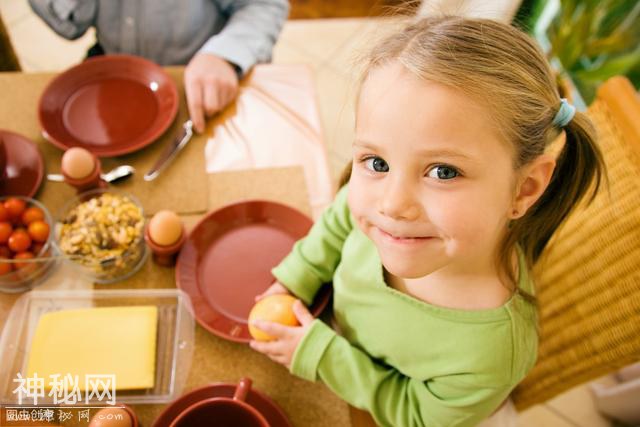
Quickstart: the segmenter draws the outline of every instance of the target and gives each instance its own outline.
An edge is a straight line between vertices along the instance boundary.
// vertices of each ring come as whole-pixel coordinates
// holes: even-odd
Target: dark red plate
[[[176,85],[169,75],[159,66],[143,58],[127,55],[107,55],[90,59],[65,71],[52,81],[42,94],[39,105],[39,118],[44,137],[53,144],[63,149],[78,146],[85,148],[98,156],[116,156],[136,151],[155,141],[169,126],[176,116],[179,102]]]
[[[153,422],[153,427],[168,427],[181,412],[197,402],[214,397],[233,397],[237,384],[216,383],[200,388],[194,390],[182,396],[167,406],[157,419]],[[293,427],[282,410],[268,397],[262,393],[252,388],[246,398],[246,402],[257,410],[264,416],[271,427]]]
[[[268,201],[246,201],[227,206],[209,214],[194,227],[181,250],[176,267],[176,285],[191,297],[197,321],[206,329],[214,334],[232,341],[248,343],[251,339],[247,324],[248,315],[255,302],[255,296],[261,294],[273,283],[274,279],[270,272],[291,250],[295,242],[306,235],[312,224],[312,220],[298,211],[285,205]],[[327,304],[331,294],[331,286],[323,286],[309,309],[317,317]]]
[[[39,188],[43,178],[44,172],[44,166],[42,157],[35,143],[23,136],[6,130],[0,130],[0,150],[4,150],[0,154],[0,165],[4,162],[4,167],[0,167],[0,196],[19,195],[29,197],[33,197]]]

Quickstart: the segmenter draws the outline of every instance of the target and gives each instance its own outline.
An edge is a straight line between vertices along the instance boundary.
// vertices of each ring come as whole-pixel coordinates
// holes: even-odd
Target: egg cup
[[[153,253],[153,261],[162,266],[171,267],[175,265],[177,256],[180,250],[186,241],[187,233],[183,223],[181,227],[182,230],[179,239],[174,243],[170,245],[157,245],[152,239],[149,232],[149,223],[147,223],[145,227],[144,236],[145,241]]]
[[[100,160],[92,152],[92,156],[94,160],[94,168],[92,173],[85,177],[80,179],[71,177],[62,169],[62,174],[66,183],[76,188],[79,194],[94,189],[103,189],[107,187],[107,184],[101,177],[102,170]]]

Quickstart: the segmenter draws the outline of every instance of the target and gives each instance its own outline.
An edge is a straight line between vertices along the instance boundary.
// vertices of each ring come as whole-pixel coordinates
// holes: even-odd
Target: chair
[[[518,411],[545,401],[575,386],[614,371],[640,359],[640,100],[630,82],[625,77],[614,77],[602,85],[588,113],[598,132],[598,140],[607,164],[609,189],[606,184],[590,205],[583,203],[567,220],[555,235],[534,269],[540,310],[540,340],[538,361],[533,370],[513,392],[512,397]],[[367,412],[350,407],[353,427],[367,427],[376,425]]]
[[[512,395],[519,410],[547,400],[579,384],[590,381],[640,359],[640,101],[631,83],[625,77],[614,77],[601,86],[588,112],[598,132],[598,140],[607,164],[609,189],[605,185],[590,205],[583,204],[568,219],[552,239],[541,260],[535,267],[536,284],[540,309],[540,344],[537,364]]]

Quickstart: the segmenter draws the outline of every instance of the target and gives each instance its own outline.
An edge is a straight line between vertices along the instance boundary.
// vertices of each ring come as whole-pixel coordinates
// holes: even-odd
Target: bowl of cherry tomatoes
[[[0,292],[20,292],[30,289],[42,281],[48,274],[56,259],[53,247],[53,239],[51,230],[53,222],[50,214],[43,204],[29,197],[16,196],[0,197]]]

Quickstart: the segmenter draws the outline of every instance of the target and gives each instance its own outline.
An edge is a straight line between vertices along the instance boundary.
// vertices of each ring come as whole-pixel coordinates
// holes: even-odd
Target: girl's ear
[[[525,215],[528,210],[542,195],[546,189],[551,179],[556,165],[556,158],[550,154],[542,154],[523,168],[519,174],[517,187],[515,193],[515,197],[512,204],[512,209],[508,214],[508,218],[513,219],[520,218]]]

